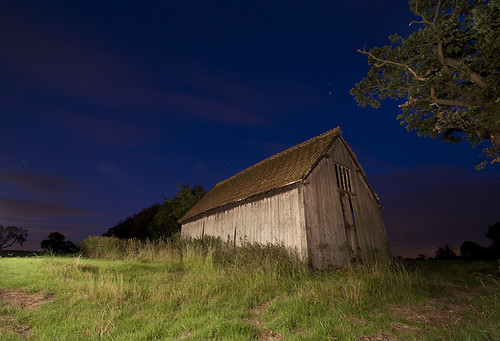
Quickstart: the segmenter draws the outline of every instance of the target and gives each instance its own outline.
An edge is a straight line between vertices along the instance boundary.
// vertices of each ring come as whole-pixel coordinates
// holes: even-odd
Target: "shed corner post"
[[[299,183],[297,188],[298,192],[299,218],[299,225],[300,223],[299,229],[301,234],[300,239],[301,240],[300,247],[300,255],[303,261],[307,263],[310,267],[312,264],[312,259],[310,259],[308,241],[307,221],[306,204],[305,202],[304,191],[306,187],[307,183],[305,180],[300,182]]]

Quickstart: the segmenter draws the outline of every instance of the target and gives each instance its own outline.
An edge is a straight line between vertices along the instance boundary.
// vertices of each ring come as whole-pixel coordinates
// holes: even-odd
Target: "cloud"
[[[204,85],[200,79],[185,79],[182,72],[177,69],[166,74],[147,64],[138,66],[81,38],[45,30],[38,30],[34,22],[31,26],[15,21],[11,18],[3,23],[8,33],[4,41],[4,53],[0,57],[0,67],[15,80],[14,84],[26,90],[27,84],[36,85],[43,93],[79,101],[88,106],[117,109],[125,111],[140,110],[145,114],[158,113],[182,117],[194,117],[234,124],[247,125],[263,124],[266,120],[257,110],[249,111],[240,101],[232,100],[234,93],[220,93],[232,88],[240,88],[240,96],[256,92],[228,80],[223,89],[211,90],[210,84]],[[97,133],[98,139],[102,139],[102,134]],[[184,68],[191,68],[184,63]]]
[[[58,115],[53,118],[53,124],[65,131],[71,136],[80,140],[100,145],[113,146],[138,146],[147,145],[162,140],[162,133],[158,127],[150,127],[146,128],[143,124],[134,122],[123,117],[99,115],[95,113],[73,113],[65,112],[64,114]]]
[[[41,94],[53,96],[54,101],[44,103],[53,107],[57,105],[62,107],[70,101],[77,101],[82,108],[88,107],[92,112],[112,109],[122,111],[140,110],[143,115],[153,115],[185,117],[245,126],[268,125],[270,113],[278,114],[317,104],[317,100],[308,90],[288,79],[270,79],[267,74],[265,80],[258,81],[259,75],[236,76],[227,71],[198,65],[198,61],[187,60],[175,50],[160,59],[155,56],[142,57],[139,63],[130,52],[128,59],[122,52],[118,53],[79,34],[79,30],[63,27],[57,21],[43,27],[35,20],[28,20],[18,13],[14,13],[8,18],[2,18],[5,35],[3,52],[0,56],[0,67],[5,73],[17,98],[21,92],[22,100],[12,104],[11,95],[6,99],[11,107],[19,105],[26,107],[30,91],[37,96]],[[91,130],[88,138],[113,144],[123,142],[118,135],[116,141],[102,133],[108,130],[94,124],[93,118],[83,117],[79,131]],[[144,137],[143,131],[125,125],[122,129],[131,134],[132,138]],[[70,123],[70,129],[76,129],[78,118]],[[262,84],[267,84],[266,88],[262,88]]]
[[[30,24],[22,23],[19,17],[7,19],[2,17],[6,33],[4,41],[4,52],[0,57],[0,64],[4,64],[6,70],[16,74],[16,78],[37,82],[41,88],[55,90],[61,93],[69,94],[90,100],[104,101],[108,98],[113,98],[115,94],[131,92],[133,82],[140,82],[142,76],[140,72],[126,63],[116,56],[99,49],[81,39],[69,36],[63,31],[50,31],[36,27],[35,21]]]
[[[450,244],[457,249],[463,241],[471,240],[487,246],[489,241],[484,237],[489,226],[500,220],[500,198],[498,194],[500,190],[500,179],[497,174],[483,173],[456,167],[434,166],[423,166],[416,169],[401,169],[386,175],[378,175],[370,177],[372,184],[379,194],[383,204],[387,208],[382,212],[393,251],[405,256],[415,256],[421,253],[425,253],[429,256],[433,256],[433,252],[441,245]]]
[[[263,150],[264,158],[266,158],[281,152],[291,147],[282,143],[269,141],[259,140],[249,140],[251,141],[247,141],[247,143],[253,146],[255,146]]]
[[[78,242],[90,234],[101,234],[105,231],[105,227],[97,225],[107,218],[103,214],[71,207],[67,203],[74,200],[82,195],[80,186],[73,180],[47,173],[21,170],[16,171],[8,170],[0,170],[0,186],[2,193],[0,199],[0,224],[5,225],[19,226],[28,230],[28,241],[22,246],[16,244],[12,249],[37,250],[41,240],[46,238],[49,233],[59,231],[72,240]]]
[[[78,192],[79,190],[77,183],[72,180],[62,177],[47,173],[39,172],[0,170],[0,183],[18,189],[22,190],[29,193],[41,195],[62,194],[73,194]]]
[[[195,94],[186,92],[170,91],[163,94],[163,102],[166,107],[170,107],[174,112],[176,111],[186,115],[200,119],[206,119],[238,125],[264,125],[269,122],[262,116],[257,114],[253,111],[247,109],[243,106],[237,104],[231,103],[231,100],[226,97],[222,99],[215,99],[205,94]]]
[[[293,110],[318,104],[318,99],[310,94],[309,89],[304,89],[303,85],[290,80],[277,79],[266,73],[267,74],[261,76],[255,73],[243,83],[240,79],[240,75],[237,81],[232,73],[221,70],[212,70],[205,68],[195,67],[186,65],[182,74],[182,80],[186,81],[186,85],[197,90],[197,92],[206,94],[207,97],[219,99],[236,107],[247,108],[253,112],[262,113],[268,113],[272,112],[275,115],[281,113],[288,113]],[[262,84],[267,84],[267,88],[262,88]]]
[[[48,203],[43,203],[30,201],[5,198],[0,198],[0,217],[1,221],[11,224],[18,222],[23,222],[27,223],[34,222],[41,222],[56,218],[77,217],[98,217],[102,215],[95,212],[85,211],[61,205]]]
[[[105,177],[113,183],[120,189],[135,188],[139,187],[132,178],[123,172],[120,167],[112,163],[105,162],[98,164],[97,169],[101,175]]]

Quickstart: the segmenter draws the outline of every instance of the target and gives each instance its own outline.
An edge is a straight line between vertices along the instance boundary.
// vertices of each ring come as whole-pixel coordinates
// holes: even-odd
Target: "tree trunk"
[[[491,140],[495,143],[497,147],[500,147],[500,130],[494,129],[496,130],[491,130],[490,133]]]

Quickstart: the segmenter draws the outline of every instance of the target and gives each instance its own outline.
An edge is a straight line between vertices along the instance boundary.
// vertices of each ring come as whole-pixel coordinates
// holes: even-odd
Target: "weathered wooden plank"
[[[269,243],[280,243],[293,249],[299,248],[300,237],[295,237],[301,235],[301,220],[297,218],[299,214],[298,191],[296,187],[287,191],[281,192],[275,195],[242,204],[226,210],[222,210],[206,217],[190,222],[183,224],[182,237],[200,237],[203,229],[204,235],[219,236],[225,241],[234,242],[234,232],[236,228],[236,244],[238,245],[245,240],[251,243],[258,242],[264,244]]]
[[[203,235],[219,236],[224,240],[235,242],[239,245],[242,241],[265,243],[281,243],[286,246],[297,250],[302,259],[307,259],[315,267],[320,268],[345,266],[351,262],[351,256],[358,254],[363,260],[382,261],[389,258],[387,239],[385,229],[378,205],[357,161],[341,139],[338,138],[311,171],[304,182],[276,192],[267,194],[260,197],[220,209],[205,217],[183,224],[182,237],[196,237]],[[343,201],[344,210],[342,210],[341,197]],[[350,255],[349,249],[354,250]]]

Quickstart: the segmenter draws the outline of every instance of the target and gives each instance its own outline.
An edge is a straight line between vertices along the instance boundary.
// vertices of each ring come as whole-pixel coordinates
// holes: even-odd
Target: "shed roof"
[[[306,141],[268,158],[219,183],[182,217],[180,221],[184,221],[210,210],[241,201],[260,194],[284,187],[291,184],[305,179],[309,173],[337,137],[341,135],[341,129],[338,127]]]

